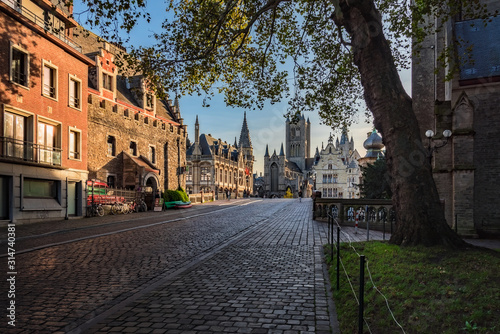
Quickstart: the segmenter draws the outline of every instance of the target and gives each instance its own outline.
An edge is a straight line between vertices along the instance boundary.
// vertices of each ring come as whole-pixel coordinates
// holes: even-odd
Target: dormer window
[[[152,94],[148,93],[146,93],[145,100],[145,107],[151,109],[153,109],[154,103],[154,99]]]
[[[104,73],[103,74],[103,88],[108,90],[112,91],[112,83],[113,77],[111,75]]]

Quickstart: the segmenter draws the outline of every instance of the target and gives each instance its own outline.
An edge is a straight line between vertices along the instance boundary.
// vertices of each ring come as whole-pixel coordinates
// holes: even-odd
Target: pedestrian
[[[232,191],[228,190],[228,202],[231,198],[231,192]]]
[[[299,191],[299,202],[301,202],[302,195],[302,191]]]

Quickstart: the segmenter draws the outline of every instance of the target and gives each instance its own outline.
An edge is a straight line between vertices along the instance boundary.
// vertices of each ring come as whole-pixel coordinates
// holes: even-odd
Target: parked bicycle
[[[144,200],[142,198],[140,199],[136,199],[134,202],[134,211],[137,212],[146,212],[147,210],[147,206]]]
[[[116,202],[112,205],[111,209],[111,213],[114,214],[128,214],[130,210],[128,203]]]
[[[104,209],[102,205],[97,203],[94,203],[87,207],[87,216],[92,217],[98,216],[101,217],[104,215]]]

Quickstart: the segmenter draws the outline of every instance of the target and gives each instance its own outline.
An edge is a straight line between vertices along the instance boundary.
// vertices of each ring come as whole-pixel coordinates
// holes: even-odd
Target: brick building
[[[185,176],[178,173],[181,166],[185,166],[186,146],[186,128],[180,114],[179,102],[176,98],[174,105],[170,100],[166,101],[156,98],[155,94],[147,88],[147,81],[141,76],[121,76],[115,63],[116,55],[126,51],[122,48],[98,39],[94,34],[80,31],[76,40],[82,45],[83,51],[87,56],[95,60],[95,66],[89,69],[88,78],[88,163],[89,179],[97,179],[107,182],[109,186],[144,191],[151,194],[157,190],[175,189],[179,186],[185,188]]]
[[[446,145],[434,152],[432,160],[434,175],[445,210],[445,214],[449,225],[457,228],[458,233],[465,236],[492,235],[500,235],[500,200],[498,195],[500,186],[500,162],[494,148],[500,146],[499,130],[500,126],[500,42],[498,38],[500,31],[500,17],[492,17],[486,26],[482,21],[461,13],[453,18],[443,29],[427,38],[419,50],[420,56],[413,59],[412,78],[413,82],[412,89],[413,104],[424,139],[426,130],[433,130],[432,145],[444,145],[443,130],[452,130],[452,136]],[[460,59],[452,59],[460,64],[459,73],[455,74],[451,81],[443,80],[448,69],[437,66],[436,63],[440,52],[451,45]],[[499,1],[484,1],[492,12],[500,9]],[[469,62],[466,50],[469,45],[473,45],[471,55],[474,62]],[[460,45],[454,43],[453,37],[467,42]],[[436,65],[439,71],[434,72]]]
[[[61,6],[52,7],[59,1],[26,1],[0,0],[0,220],[17,221],[34,221],[46,218],[62,218],[70,216],[82,216],[84,212],[84,189],[87,178],[87,98],[87,85],[88,67],[94,64],[93,60],[82,54],[81,49],[72,39],[76,22],[68,17],[72,9]]]

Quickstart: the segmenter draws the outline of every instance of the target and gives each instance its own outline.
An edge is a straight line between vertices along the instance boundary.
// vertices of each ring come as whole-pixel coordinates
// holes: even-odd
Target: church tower
[[[245,184],[248,191],[252,191],[253,187],[253,164],[254,160],[252,143],[251,142],[249,130],[246,117],[246,112],[244,112],[244,118],[241,131],[238,145],[238,149],[241,153],[244,159],[245,163]]]
[[[286,159],[293,162],[304,172],[306,168],[306,159],[311,157],[310,152],[310,127],[311,123],[308,117],[307,121],[302,114],[296,124],[292,123],[288,117],[286,120]]]

